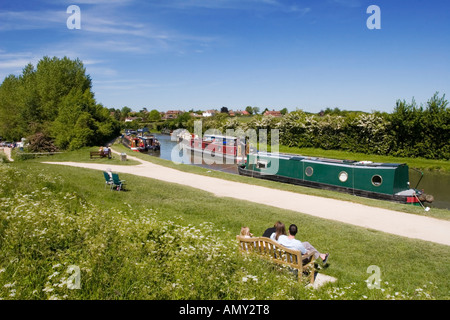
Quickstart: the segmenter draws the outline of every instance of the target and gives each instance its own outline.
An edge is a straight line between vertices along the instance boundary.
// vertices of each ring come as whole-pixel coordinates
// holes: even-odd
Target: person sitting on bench
[[[324,264],[326,264],[330,253],[321,253],[316,249],[308,242],[302,242],[294,238],[299,230],[295,224],[291,224],[289,228],[289,235],[286,235],[285,228],[284,224],[280,223],[282,224],[277,224],[277,228],[276,232],[271,235],[271,239],[276,241],[280,244],[287,248],[300,251],[302,254],[306,254],[308,252],[314,252],[315,259],[321,258]]]

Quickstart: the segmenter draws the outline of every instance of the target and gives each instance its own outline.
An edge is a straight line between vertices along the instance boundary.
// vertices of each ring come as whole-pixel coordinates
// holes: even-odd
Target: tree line
[[[436,92],[425,105],[418,105],[414,99],[409,103],[404,100],[398,100],[392,113],[374,111],[370,113],[335,109],[327,109],[316,114],[307,113],[302,110],[293,111],[279,118],[260,115],[255,116],[249,121],[241,121],[237,118],[231,118],[222,113],[213,117],[202,119],[203,132],[209,129],[217,129],[223,133],[228,129],[247,131],[249,129],[266,129],[270,135],[270,129],[279,129],[280,135],[280,144],[292,147],[304,147],[321,148],[327,150],[336,150],[403,157],[421,157],[429,159],[450,159],[450,110],[445,95],[441,97]],[[193,132],[195,119],[190,118],[188,114],[184,114],[169,123],[170,129],[183,128]]]
[[[414,100],[410,103],[398,100],[392,113],[374,112],[370,113],[358,112],[325,112],[319,115],[309,115],[301,111],[291,113],[274,126],[280,130],[280,143],[285,145],[299,147],[310,147],[328,149],[341,150],[371,154],[388,155],[402,157],[419,157],[431,159],[450,159],[450,111],[445,95],[440,98],[437,92],[425,105],[417,105]]]
[[[36,68],[31,64],[26,65],[20,76],[11,75],[7,76],[0,86],[0,136],[5,140],[18,141],[22,138],[28,138],[32,151],[53,151],[57,149],[76,149],[86,146],[102,144],[120,133],[120,123],[110,115],[110,111],[95,100],[92,90],[92,82],[82,62],[78,59],[72,60],[68,58],[44,57],[37,63]]]

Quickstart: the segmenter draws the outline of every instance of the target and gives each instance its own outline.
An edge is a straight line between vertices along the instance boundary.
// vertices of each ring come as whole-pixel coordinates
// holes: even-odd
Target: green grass
[[[98,151],[99,147],[86,147],[73,151],[68,151],[51,155],[34,156],[30,156],[30,158],[22,161],[33,162],[37,162],[50,161],[54,162],[65,161],[79,162],[96,163],[116,165],[136,165],[140,163],[136,161],[128,159],[127,161],[121,161],[119,155],[113,153],[111,159],[105,158],[96,158],[90,159],[90,151]],[[13,158],[15,159],[21,161],[20,157],[17,159],[19,154],[14,151]]]
[[[128,192],[117,192],[104,188],[104,179],[100,171],[23,161],[0,166],[0,199],[0,298],[8,299],[256,299],[449,299],[449,284],[450,263],[448,246],[405,238],[317,218],[308,215],[232,199],[215,197],[210,193],[133,175],[119,174],[128,183]],[[337,283],[327,285],[319,290],[311,290],[298,283],[289,271],[260,260],[239,254],[234,239],[242,226],[249,226],[252,233],[259,235],[277,220],[298,225],[300,239],[308,241],[321,251],[331,252],[329,267],[320,271],[338,279]],[[81,290],[67,289],[68,265],[78,265],[81,270]],[[365,282],[369,277],[367,267],[377,265],[381,271],[381,289],[368,290]]]

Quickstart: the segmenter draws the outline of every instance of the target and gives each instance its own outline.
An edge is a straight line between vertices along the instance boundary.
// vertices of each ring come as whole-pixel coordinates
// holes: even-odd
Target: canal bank
[[[420,173],[410,168],[410,182],[412,187],[415,187],[418,183],[418,189],[423,189],[426,193],[434,196],[434,201],[430,204],[425,204],[433,208],[445,209],[450,210],[450,174],[431,171],[425,171],[423,177],[421,177]],[[177,151],[177,141],[172,141],[170,135],[160,134],[155,134],[155,137],[161,142],[161,150],[157,152],[148,151],[147,155],[167,160],[173,160],[175,158],[180,162],[186,164],[190,164],[210,169],[234,174],[238,174],[237,165],[228,164],[223,159],[223,163],[207,164],[203,162],[196,163],[193,156],[189,157]]]
[[[327,219],[410,238],[419,239],[447,245],[450,245],[450,221],[446,221],[437,219],[372,207],[340,200],[331,199],[291,192],[226,180],[193,174],[162,166],[131,156],[129,158],[138,161],[140,165],[132,166],[110,165],[91,163],[61,162],[44,162],[46,163],[72,166],[105,171],[108,167],[115,172],[136,175],[191,187],[209,192],[218,197],[227,197],[280,208]]]

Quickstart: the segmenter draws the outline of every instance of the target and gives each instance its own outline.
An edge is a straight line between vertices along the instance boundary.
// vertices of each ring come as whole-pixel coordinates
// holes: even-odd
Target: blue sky
[[[328,107],[348,110],[379,111],[393,112],[397,98],[424,103],[437,91],[448,95],[450,86],[450,2],[446,0],[224,0],[61,0],[21,1],[1,0],[0,8],[0,81],[10,73],[18,75],[29,61],[35,65],[44,55],[82,59],[92,79],[97,101],[107,107],[120,108],[127,106],[137,111],[143,108],[160,110],[219,109],[224,106],[234,110],[244,109],[247,105],[278,110],[285,107],[291,111],[298,108],[310,112],[317,112]],[[365,24],[370,15],[366,11],[370,5],[378,5],[381,10],[381,30],[369,30]],[[69,5],[78,5],[81,11],[81,29],[68,29],[66,23],[70,15],[66,11]]]

